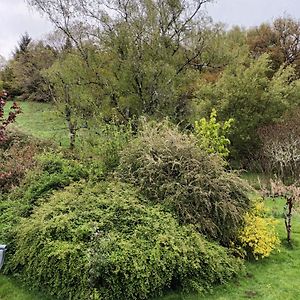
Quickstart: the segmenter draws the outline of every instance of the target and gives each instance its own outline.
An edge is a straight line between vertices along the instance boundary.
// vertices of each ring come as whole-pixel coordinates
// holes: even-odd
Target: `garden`
[[[107,1],[105,8],[99,7],[96,1],[73,0],[69,2],[30,0],[29,4],[47,15],[58,28],[46,41],[33,41],[28,34],[23,35],[12,58],[0,72],[0,243],[8,246],[0,276],[0,300],[31,299],[53,300],[64,299],[123,300],[236,299],[297,299],[300,292],[296,279],[300,273],[300,233],[299,228],[300,176],[300,102],[299,51],[294,52],[293,38],[300,35],[300,23],[290,18],[278,18],[271,24],[264,24],[254,29],[233,28],[228,30],[202,16],[203,1],[196,3],[181,1]],[[288,33],[283,42],[282,32]]]

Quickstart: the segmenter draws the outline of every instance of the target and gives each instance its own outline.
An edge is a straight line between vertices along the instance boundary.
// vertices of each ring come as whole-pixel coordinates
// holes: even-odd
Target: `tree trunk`
[[[75,147],[76,133],[76,131],[75,126],[73,124],[69,124],[69,128],[70,142],[70,146],[69,146],[72,151]]]
[[[286,230],[287,234],[287,240],[290,244],[291,240],[291,229],[292,215],[293,201],[292,197],[288,198],[287,199],[286,206],[285,223]]]
[[[68,126],[69,134],[69,139],[70,143],[69,147],[72,151],[75,147],[75,144],[77,127],[75,123],[72,120],[72,111],[70,105],[69,106],[70,101],[69,94],[68,85],[64,84],[65,94],[65,118]]]

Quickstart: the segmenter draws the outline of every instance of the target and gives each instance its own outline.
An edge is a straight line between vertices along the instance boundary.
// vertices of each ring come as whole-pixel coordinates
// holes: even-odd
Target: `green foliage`
[[[82,58],[77,53],[68,53],[60,59],[58,59],[52,64],[50,68],[44,71],[44,74],[51,83],[53,85],[55,97],[54,99],[60,111],[64,114],[64,112],[66,105],[71,106],[74,111],[74,115],[72,117],[79,119],[86,113],[91,113],[95,107],[93,102],[92,91],[91,92],[92,87],[88,85],[89,75],[89,70],[86,66]]]
[[[82,160],[89,164],[89,168],[93,168],[92,165],[97,169],[100,169],[105,175],[115,170],[115,168],[119,165],[120,159],[120,151],[126,146],[128,142],[132,137],[131,124],[126,125],[106,124],[96,125],[96,126],[84,134],[80,139],[80,156]]]
[[[36,170],[29,174],[22,186],[20,187],[21,193],[24,192],[23,196],[23,200],[27,200],[30,204],[35,205],[35,201],[48,195],[54,191],[62,188],[70,184],[71,182],[80,180],[88,177],[88,171],[83,164],[75,160],[64,158],[62,154],[53,152],[54,153],[49,152],[39,156],[38,159],[38,165]]]
[[[133,189],[123,184],[113,183],[88,184],[84,182],[79,184],[74,184],[63,191],[55,192],[48,201],[35,210],[30,217],[21,221],[16,230],[16,250],[14,255],[9,258],[6,271],[18,273],[22,279],[33,287],[38,287],[63,299],[144,299],[160,293],[172,285],[190,290],[205,291],[216,283],[224,282],[239,272],[241,267],[240,261],[228,255],[225,249],[207,241],[190,227],[179,226],[176,220],[158,206],[151,206],[141,199]]]
[[[226,121],[222,124],[219,122],[217,122],[217,112],[214,108],[211,113],[208,121],[204,118],[200,119],[200,121],[195,121],[195,134],[198,140],[199,146],[210,153],[214,153],[219,155],[225,158],[229,155],[228,145],[230,145],[230,140],[226,137],[228,134],[232,124],[234,120],[230,119]]]
[[[54,153],[46,153],[37,157],[37,164],[33,170],[27,173],[25,177],[21,182],[19,186],[14,189],[9,193],[5,194],[0,201],[0,238],[3,243],[9,244],[10,248],[14,248],[16,226],[20,221],[21,218],[30,216],[34,209],[44,203],[53,192],[53,191],[61,189],[75,181],[78,181],[89,176],[87,169],[82,164],[75,160],[64,158],[62,154],[52,152]]]
[[[260,145],[257,133],[258,128],[264,124],[268,124],[281,117],[286,110],[294,108],[299,102],[300,88],[299,80],[295,80],[295,72],[292,67],[280,68],[273,77],[270,65],[270,60],[267,55],[263,55],[256,60],[242,57],[226,67],[218,81],[216,83],[204,84],[199,88],[197,96],[201,110],[208,111],[214,106],[219,113],[222,120],[227,120],[234,117],[235,125],[230,134],[229,138],[232,143],[231,147],[232,149],[231,154],[237,159],[253,157],[254,153],[258,150]]]
[[[122,152],[120,166],[118,172],[120,178],[137,186],[146,197],[153,201],[162,203],[173,210],[180,221],[184,223],[193,223],[199,231],[204,233],[225,243],[234,238],[243,221],[243,216],[249,206],[249,200],[246,194],[245,184],[233,173],[224,171],[224,161],[216,155],[210,155],[199,147],[195,138],[179,132],[177,128],[170,127],[167,122],[156,124],[144,124],[144,128],[139,134]]]
[[[49,86],[43,74],[43,70],[49,68],[55,60],[55,52],[49,47],[44,45],[43,42],[34,43],[28,36],[22,36],[23,45],[19,44],[21,48],[17,50],[13,57],[13,59],[8,62],[8,64],[2,72],[1,76],[4,83],[4,88],[7,89],[12,96],[19,96],[24,100],[28,100],[44,102],[52,101],[52,96],[49,90]]]
[[[70,149],[74,148],[77,135],[79,129],[88,127],[88,120],[93,119],[94,115],[100,110],[96,110],[98,107],[93,94],[93,90],[95,86],[91,84],[94,79],[90,77],[90,73],[94,73],[86,65],[84,60],[77,53],[68,53],[61,58],[55,61],[51,67],[43,73],[51,84],[54,101],[58,110],[64,118],[66,124],[69,131],[70,145]],[[97,97],[102,97],[99,93]]]

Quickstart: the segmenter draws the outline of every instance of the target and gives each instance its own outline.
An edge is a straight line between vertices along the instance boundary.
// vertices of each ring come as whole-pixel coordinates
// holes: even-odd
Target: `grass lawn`
[[[19,283],[14,280],[2,275],[0,275],[0,300],[49,300],[51,299],[46,297],[41,294],[25,291],[23,288],[21,288]]]
[[[51,140],[64,146],[68,146],[68,131],[63,119],[57,112],[54,106],[50,104],[45,103],[23,102],[18,102],[22,110],[22,113],[18,115],[14,124],[10,125],[10,128],[15,128],[25,133],[41,139]],[[11,106],[12,102],[7,102],[7,107]]]

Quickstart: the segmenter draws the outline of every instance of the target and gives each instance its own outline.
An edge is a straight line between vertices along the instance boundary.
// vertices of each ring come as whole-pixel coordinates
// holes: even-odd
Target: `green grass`
[[[50,298],[48,298],[41,294],[34,292],[29,292],[22,288],[19,282],[17,282],[17,281],[2,275],[0,275],[0,300],[50,300]]]
[[[68,146],[68,131],[65,123],[63,119],[57,112],[54,106],[50,104],[45,103],[23,102],[18,102],[22,110],[22,113],[18,115],[14,124],[10,125],[10,128],[15,128],[20,131],[38,138],[48,140],[55,142],[64,146]],[[7,108],[11,106],[12,102],[7,102]]]
[[[258,190],[262,187],[268,187],[270,184],[270,179],[274,177],[274,175],[253,173],[254,172],[243,172],[241,175],[241,177],[247,181],[252,187]]]

